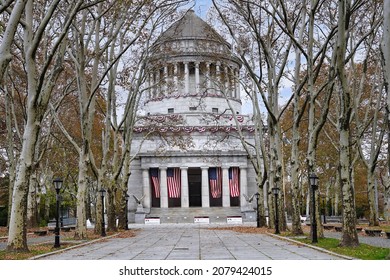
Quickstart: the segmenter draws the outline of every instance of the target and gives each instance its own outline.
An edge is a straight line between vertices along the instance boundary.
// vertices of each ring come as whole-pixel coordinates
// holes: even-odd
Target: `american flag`
[[[230,193],[231,197],[239,197],[240,193],[239,186],[239,168],[237,167],[231,167],[229,170],[229,183]]]
[[[210,186],[211,194],[213,198],[220,198],[222,195],[222,171],[220,167],[211,167],[213,168],[209,168],[209,182]]]
[[[181,175],[180,168],[168,168],[167,171],[167,177],[168,197],[170,198],[180,198],[181,182]]]
[[[159,175],[159,169],[157,168],[152,168],[151,167],[150,172],[154,194],[156,198],[160,198],[160,192]]]

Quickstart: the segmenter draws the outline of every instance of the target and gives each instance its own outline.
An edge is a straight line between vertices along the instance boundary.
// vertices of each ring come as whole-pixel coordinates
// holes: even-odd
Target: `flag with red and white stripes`
[[[152,186],[154,192],[154,196],[157,198],[160,198],[160,192],[159,175],[159,169],[157,168],[151,168],[150,170],[150,174],[151,178]]]
[[[213,168],[209,168],[209,182],[212,198],[220,198],[222,195],[222,171],[220,167],[211,167]]]
[[[240,193],[239,186],[239,168],[237,167],[233,167],[229,168],[229,182],[230,196],[233,197],[239,197]]]
[[[181,188],[181,172],[180,168],[168,168],[167,171],[167,177],[168,197],[170,198],[180,198]]]

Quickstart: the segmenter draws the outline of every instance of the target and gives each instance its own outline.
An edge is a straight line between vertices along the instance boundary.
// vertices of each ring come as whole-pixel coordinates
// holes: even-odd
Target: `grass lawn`
[[[310,239],[307,238],[303,239],[294,239],[296,240],[305,243],[320,247],[333,252],[343,255],[364,260],[386,260],[390,255],[390,248],[384,248],[376,247],[365,244],[360,244],[358,247],[354,248],[343,247],[339,247],[340,240],[332,238],[319,238],[317,244],[312,244]]]

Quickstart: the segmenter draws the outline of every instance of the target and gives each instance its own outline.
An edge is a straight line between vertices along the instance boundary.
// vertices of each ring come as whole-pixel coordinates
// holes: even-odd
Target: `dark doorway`
[[[189,168],[188,171],[188,176],[189,196],[189,206],[192,207],[200,207],[202,206],[201,187],[201,178],[202,180],[201,173],[201,169],[199,168]]]
[[[222,196],[221,196],[218,198],[213,198],[211,192],[211,190],[209,195],[210,199],[210,207],[222,207]]]
[[[239,206],[240,206],[240,197],[230,197],[230,206],[234,207]]]

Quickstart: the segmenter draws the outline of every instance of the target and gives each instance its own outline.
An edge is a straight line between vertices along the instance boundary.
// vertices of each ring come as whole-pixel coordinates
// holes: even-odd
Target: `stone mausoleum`
[[[238,136],[238,124],[242,135],[250,142],[253,138],[253,126],[249,116],[241,113],[240,87],[239,83],[240,61],[233,55],[231,47],[217,32],[190,10],[180,19],[168,28],[156,41],[151,48],[147,69],[148,73],[143,102],[143,114],[138,116],[134,131],[132,153],[135,157],[132,163],[129,185],[129,221],[139,223],[158,221],[160,223],[226,222],[233,217],[235,221],[256,220],[253,207],[247,198],[252,196],[256,191],[255,173]]]

